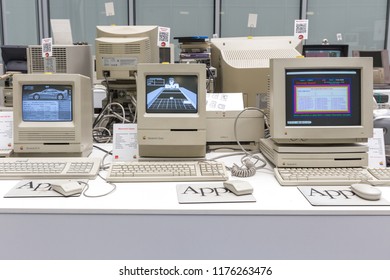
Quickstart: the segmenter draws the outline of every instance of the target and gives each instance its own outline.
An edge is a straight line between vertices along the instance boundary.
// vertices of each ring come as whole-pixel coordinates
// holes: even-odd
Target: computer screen
[[[14,121],[14,151],[16,155],[31,156],[88,156],[92,149],[92,130],[93,108],[93,98],[90,78],[77,74],[16,74],[13,79]]]
[[[244,105],[263,108],[262,103],[266,107],[266,103],[261,100],[265,99],[268,92],[269,62],[271,58],[294,58],[301,55],[302,47],[302,41],[290,36],[266,36],[262,37],[255,37],[251,38],[243,37],[221,38],[215,38],[211,39],[211,65],[217,69],[216,87],[215,92],[231,93],[234,92],[242,92],[244,97]]]
[[[372,134],[372,88],[372,58],[297,58],[295,59],[271,59],[270,96],[269,104],[270,116],[270,130],[272,139],[276,142],[305,144],[316,143],[346,143],[365,142]]]
[[[159,48],[157,44],[158,30],[158,26],[97,26],[96,41],[96,73],[98,79],[126,79],[133,78],[138,63],[159,63]]]
[[[73,86],[68,84],[26,84],[22,84],[22,120],[26,122],[69,122],[73,120],[72,97]]]
[[[146,109],[146,113],[198,113],[198,75],[187,75],[177,74],[175,75],[146,75],[146,92],[147,98]]]
[[[383,51],[354,51],[354,56],[363,57],[372,57],[373,59],[373,67],[382,67],[384,66],[384,62],[382,56]]]
[[[352,51],[352,56],[357,57],[370,57],[372,58],[373,68],[373,75],[374,83],[377,84],[382,84],[384,83],[389,84],[390,82],[390,67],[388,50],[356,50]]]
[[[139,156],[144,157],[204,157],[206,144],[206,66],[203,64],[139,64],[137,70],[137,119]]]
[[[2,61],[3,59],[4,68],[5,72],[16,72],[27,73],[28,68],[27,65],[27,46],[17,45],[3,45],[1,47]]]
[[[348,53],[349,47],[347,44],[332,44],[330,45],[303,45],[302,54],[303,56],[308,57],[348,57]]]

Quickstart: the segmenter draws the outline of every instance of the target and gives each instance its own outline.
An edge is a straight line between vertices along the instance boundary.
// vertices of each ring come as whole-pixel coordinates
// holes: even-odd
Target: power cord
[[[254,153],[249,152],[243,147],[238,139],[237,130],[237,123],[240,116],[246,111],[251,110],[255,110],[261,112],[265,119],[266,119],[266,115],[264,111],[256,107],[247,107],[240,112],[236,117],[234,123],[234,136],[236,141],[238,145],[242,151],[243,156],[241,159],[241,167],[234,163],[232,167],[225,167],[230,171],[232,176],[239,177],[250,177],[255,175],[258,169],[264,168],[268,163],[262,158]],[[231,153],[233,154],[224,155],[213,158],[212,160],[219,158],[227,157],[235,155],[236,157],[237,153]],[[268,128],[268,123],[267,119],[265,122]],[[259,162],[260,166],[256,166]]]

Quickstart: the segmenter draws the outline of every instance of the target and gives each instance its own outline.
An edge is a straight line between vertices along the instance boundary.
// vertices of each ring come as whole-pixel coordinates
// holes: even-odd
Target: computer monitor
[[[217,74],[215,92],[231,93],[234,92],[243,92],[244,105],[248,107],[266,107],[266,97],[268,92],[269,62],[270,58],[287,58],[296,57],[301,55],[302,41],[290,36],[271,36],[269,37],[255,37],[251,38],[243,37],[221,38],[215,38],[211,39],[211,65],[217,69]]]
[[[1,45],[1,50],[2,58],[4,66],[4,72],[16,72],[27,73],[27,46],[17,45],[3,45],[2,47]]]
[[[204,157],[206,152],[206,66],[203,64],[139,64],[137,71],[137,117],[139,157],[186,158]]]
[[[352,56],[357,57],[372,57],[373,61],[373,74],[374,84],[390,84],[390,72],[389,57],[388,50],[371,50],[367,51],[359,50],[355,50],[353,51],[352,52]]]
[[[349,47],[347,44],[332,44],[326,45],[318,44],[320,45],[313,44],[315,45],[303,45],[302,54],[303,56],[308,57],[348,57],[348,53]]]
[[[277,143],[310,144],[337,144],[363,142],[372,137],[373,129],[373,107],[372,58],[353,58],[307,58],[285,59],[271,59],[269,113],[270,133],[273,140]]]
[[[104,78],[116,80],[134,78],[134,73],[138,63],[159,63],[159,48],[157,44],[158,36],[158,26],[97,26],[96,43],[96,71],[97,79],[102,79]]]
[[[90,78],[77,74],[18,74],[14,76],[13,90],[14,106],[14,152],[16,156],[88,156],[92,150],[92,136],[93,102]]]

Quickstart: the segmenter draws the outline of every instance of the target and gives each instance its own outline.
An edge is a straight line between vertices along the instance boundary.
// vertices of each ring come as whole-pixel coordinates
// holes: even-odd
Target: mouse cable
[[[86,197],[91,198],[97,198],[107,196],[115,191],[117,187],[116,184],[108,182],[107,182],[105,178],[103,178],[99,173],[98,176],[113,187],[111,190],[105,193],[96,195],[91,195],[87,194],[87,192],[89,189],[90,185],[87,183],[82,181],[78,181],[79,183],[83,183],[85,186],[85,188],[82,194]]]

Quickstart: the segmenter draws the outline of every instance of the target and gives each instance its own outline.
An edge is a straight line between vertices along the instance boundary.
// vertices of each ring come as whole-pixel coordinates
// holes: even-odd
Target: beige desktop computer
[[[54,156],[61,157],[68,156],[72,157],[81,156],[87,156],[91,153],[93,141],[92,136],[93,104],[93,99],[90,78],[77,74],[19,74],[14,76],[13,90],[14,102],[14,155],[21,157],[45,157]]]

